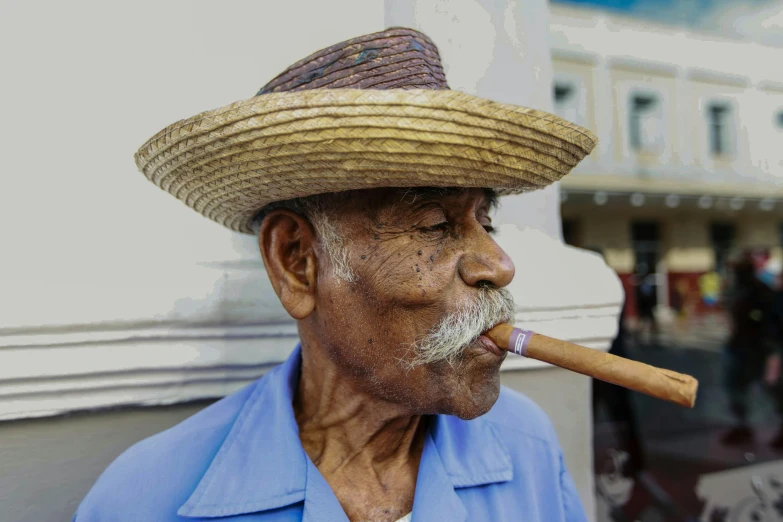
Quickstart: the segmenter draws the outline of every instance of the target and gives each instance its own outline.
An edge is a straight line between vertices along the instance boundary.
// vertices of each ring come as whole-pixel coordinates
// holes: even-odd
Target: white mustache
[[[477,340],[481,333],[502,322],[507,322],[513,317],[515,309],[513,298],[507,289],[484,288],[479,291],[478,297],[466,305],[461,306],[458,310],[445,316],[439,323],[420,339],[413,344],[413,358],[408,364],[410,368],[425,364],[430,364],[443,361],[453,365],[470,345]]]

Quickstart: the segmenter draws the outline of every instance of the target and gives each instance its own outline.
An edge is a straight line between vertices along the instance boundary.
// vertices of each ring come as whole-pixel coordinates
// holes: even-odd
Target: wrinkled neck
[[[335,472],[347,466],[372,467],[376,472],[385,467],[397,468],[419,462],[427,422],[422,416],[411,414],[406,408],[371,395],[362,389],[359,381],[360,377],[350,375],[326,356],[324,350],[314,342],[307,342],[303,339],[301,375],[294,401],[294,409],[302,444],[311,459],[323,473]]]

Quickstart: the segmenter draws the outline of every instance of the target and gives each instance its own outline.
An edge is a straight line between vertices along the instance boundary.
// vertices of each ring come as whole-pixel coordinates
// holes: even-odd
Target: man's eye
[[[434,225],[426,227],[422,227],[419,229],[423,232],[431,233],[432,232],[439,232],[446,231],[449,225],[448,220]]]
[[[496,228],[491,225],[483,225],[483,227],[488,234],[493,235],[497,232]]]

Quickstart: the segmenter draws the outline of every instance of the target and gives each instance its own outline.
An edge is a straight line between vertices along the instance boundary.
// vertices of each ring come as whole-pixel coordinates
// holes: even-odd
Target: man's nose
[[[512,280],[515,273],[515,268],[512,260],[506,253],[484,229],[479,227],[478,231],[471,233],[471,238],[466,250],[459,262],[458,269],[460,276],[467,285],[478,286],[488,283],[497,288],[506,287]]]

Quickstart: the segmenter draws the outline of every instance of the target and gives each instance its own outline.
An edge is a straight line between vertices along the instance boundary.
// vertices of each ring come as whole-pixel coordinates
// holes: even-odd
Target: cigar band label
[[[533,334],[532,331],[516,328],[514,328],[509,341],[509,350],[514,353],[522,356],[526,355],[528,344]]]

